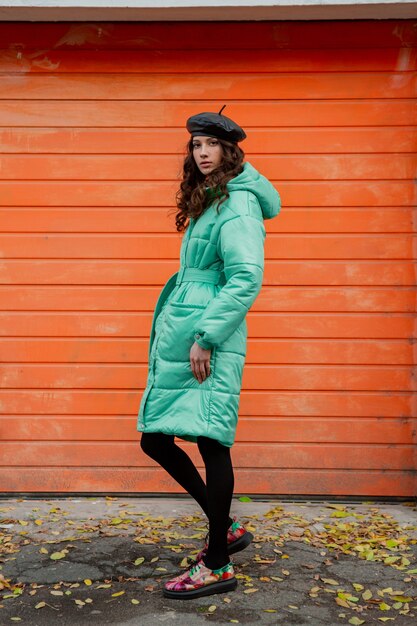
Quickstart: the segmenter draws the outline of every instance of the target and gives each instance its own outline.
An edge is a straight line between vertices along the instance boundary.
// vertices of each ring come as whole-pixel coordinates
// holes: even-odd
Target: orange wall
[[[173,205],[186,134],[184,120],[197,111],[226,109],[249,133],[243,145],[248,159],[276,184],[284,200],[281,216],[267,224],[265,285],[248,318],[249,338],[237,440],[233,450],[237,492],[287,494],[411,496],[416,493],[416,416],[414,365],[416,281],[415,209],[416,139],[416,21],[365,22],[157,23],[52,24],[0,23],[1,104],[0,109],[0,299],[0,381],[1,491],[183,492],[140,450],[135,418],[146,379],[148,338],[154,305],[162,284],[177,269],[181,236],[174,231]],[[196,445],[181,443],[201,467]]]

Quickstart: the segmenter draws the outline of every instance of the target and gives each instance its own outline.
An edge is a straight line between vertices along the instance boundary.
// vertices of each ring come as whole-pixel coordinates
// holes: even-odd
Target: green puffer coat
[[[137,430],[143,432],[163,432],[195,443],[200,435],[212,438],[229,447],[234,443],[247,341],[246,315],[261,289],[264,266],[264,240],[266,235],[263,221],[277,215],[280,210],[280,196],[271,183],[247,161],[242,172],[226,184],[230,195],[216,213],[216,198],[196,221],[191,218],[182,242],[180,256],[180,269],[167,282],[159,295],[153,317],[149,347],[149,360],[147,384],[139,408]],[[210,349],[210,375],[201,383],[193,376],[190,360],[190,350],[195,341],[204,349]]]

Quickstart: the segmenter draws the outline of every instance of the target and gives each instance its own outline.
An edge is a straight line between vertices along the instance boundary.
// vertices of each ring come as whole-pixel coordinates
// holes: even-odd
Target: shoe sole
[[[209,584],[209,585],[192,590],[186,591],[172,591],[165,588],[163,590],[164,597],[175,599],[191,599],[216,594],[228,592],[236,589],[237,585],[237,578],[232,578],[221,582]]]
[[[229,555],[243,550],[253,541],[254,537],[249,531],[246,531],[245,534],[235,541],[228,546],[228,553]]]
[[[243,535],[238,539],[232,543],[228,545],[228,554],[230,555],[243,550],[250,545],[254,538],[253,534],[247,530],[244,535]],[[198,559],[189,559],[189,566],[198,562]]]

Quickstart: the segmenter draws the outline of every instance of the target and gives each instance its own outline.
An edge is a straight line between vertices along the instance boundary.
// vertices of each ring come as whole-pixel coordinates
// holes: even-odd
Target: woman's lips
[[[204,167],[204,166],[211,165],[211,162],[202,162],[200,165]]]

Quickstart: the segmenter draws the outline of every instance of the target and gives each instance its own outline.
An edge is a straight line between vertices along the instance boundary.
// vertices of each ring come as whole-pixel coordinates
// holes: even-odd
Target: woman
[[[247,136],[242,128],[222,114],[223,107],[219,113],[201,113],[187,119],[187,128],[191,135],[183,168],[183,179],[177,197],[176,227],[179,232],[185,229],[185,221],[189,219],[180,254],[180,269],[166,283],[156,303],[150,338],[148,380],[140,405],[137,429],[142,432],[141,445],[143,451],[162,466],[199,504],[208,517],[209,529],[205,544],[191,568],[165,584],[163,592],[166,597],[185,599],[233,590],[238,585],[229,555],[248,546],[253,537],[235,518],[229,517],[234,481],[230,450],[234,442],[247,340],[246,314],[259,293],[263,279],[265,230],[263,221],[277,215],[280,209],[280,196],[270,182],[247,162],[243,163],[244,153],[237,144]],[[205,465],[206,485],[187,454],[174,443],[174,436],[196,443]]]

